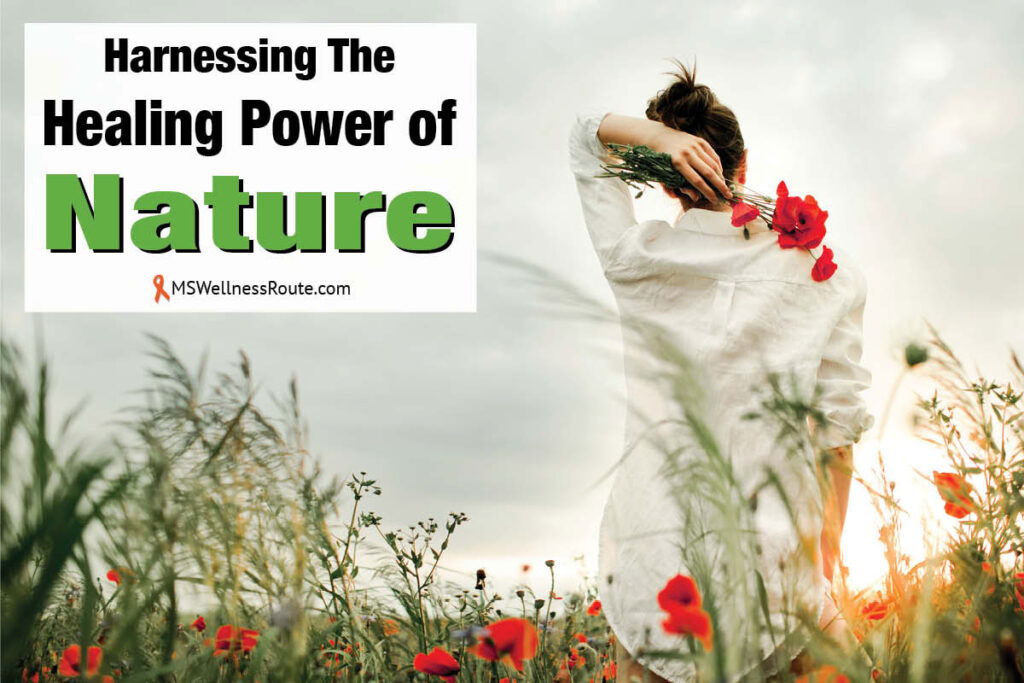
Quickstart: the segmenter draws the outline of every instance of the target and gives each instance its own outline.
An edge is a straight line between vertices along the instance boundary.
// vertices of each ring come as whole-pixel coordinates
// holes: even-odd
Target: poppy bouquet
[[[729,183],[734,196],[726,200],[732,207],[732,225],[742,229],[746,239],[750,235],[747,224],[760,217],[778,234],[778,245],[784,249],[799,248],[807,250],[815,260],[811,278],[819,282],[829,279],[837,270],[832,249],[822,244],[826,231],[827,210],[822,210],[813,196],[791,196],[785,182],[779,182],[775,198],[753,191],[740,183]],[[660,184],[676,192],[694,187],[674,168],[670,155],[654,151],[646,146],[608,144],[609,149],[619,159],[618,163],[602,166],[606,172],[597,177],[616,177],[637,190],[637,197],[641,196],[645,189]],[[821,247],[820,253],[816,254],[811,250]]]

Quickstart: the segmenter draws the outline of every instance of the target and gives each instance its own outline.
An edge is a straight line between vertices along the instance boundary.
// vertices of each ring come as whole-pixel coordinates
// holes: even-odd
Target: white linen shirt
[[[860,393],[870,384],[870,374],[860,363],[866,282],[851,259],[833,246],[838,270],[830,280],[818,283],[810,278],[814,258],[803,249],[780,249],[776,235],[760,217],[748,225],[750,240],[731,224],[731,212],[690,209],[673,224],[662,220],[636,221],[633,209],[633,190],[618,178],[596,178],[611,158],[596,134],[604,113],[580,113],[570,132],[569,151],[587,229],[621,315],[652,322],[668,333],[669,341],[691,361],[700,374],[703,416],[742,484],[751,487],[762,480],[766,463],[783,468],[774,426],[742,417],[761,405],[751,388],[763,384],[766,371],[792,376],[803,395],[809,397],[817,384],[821,392],[818,402],[829,422],[819,441],[825,448],[853,444],[873,422]],[[678,508],[662,476],[665,456],[648,438],[650,426],[675,414],[670,395],[645,380],[649,368],[639,355],[625,354],[627,410],[626,455],[620,463],[602,518],[598,585],[604,611],[615,634],[627,650],[681,647],[679,637],[664,635],[656,595],[672,575],[690,572],[681,562]],[[760,499],[754,516],[763,552],[762,571],[773,610],[781,609],[784,573],[777,562],[794,546],[798,534],[818,538],[821,528],[819,491],[811,468],[790,474],[785,483],[788,495],[804,502],[800,530],[795,530],[780,500]],[[821,610],[824,587],[819,555],[816,573],[794,578],[802,599]],[[653,671],[670,680],[693,680],[693,667],[676,660],[641,658]],[[772,641],[751,644],[752,659],[772,652]],[[739,633],[724,609],[718,627]],[[750,658],[743,671],[757,664]]]

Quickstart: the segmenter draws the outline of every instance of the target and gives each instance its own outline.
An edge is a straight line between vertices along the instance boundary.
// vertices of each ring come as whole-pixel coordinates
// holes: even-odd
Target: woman
[[[570,135],[570,156],[588,231],[623,318],[655,324],[691,363],[701,388],[700,413],[745,495],[756,496],[753,515],[758,567],[772,614],[773,633],[751,632],[741,607],[730,604],[734,588],[719,584],[714,562],[703,588],[716,593],[715,639],[707,648],[731,646],[719,664],[732,676],[768,677],[805,645],[791,617],[800,604],[834,630],[835,607],[826,596],[845,513],[849,484],[850,447],[873,422],[860,395],[870,382],[870,374],[860,363],[865,282],[850,259],[836,250],[837,273],[824,283],[811,280],[812,257],[805,249],[779,249],[776,235],[761,218],[747,225],[749,238],[731,224],[731,206],[717,195],[731,197],[728,184],[745,182],[747,152],[736,116],[682,65],[672,84],[649,101],[645,119],[603,113],[579,115]],[[645,680],[692,681],[696,671],[689,661],[642,654],[661,649],[685,650],[683,638],[665,632],[657,595],[673,575],[695,575],[679,532],[702,505],[689,500],[667,473],[665,447],[651,436],[679,413],[664,387],[650,383],[650,360],[627,354],[625,365],[629,408],[626,428],[627,446],[604,512],[601,529],[599,589],[605,612],[619,646],[619,680],[646,668],[656,676]],[[674,222],[635,220],[630,187],[617,178],[600,177],[609,158],[609,143],[646,146],[671,156],[674,167],[697,189],[676,193],[682,211]],[[789,465],[772,423],[743,417],[761,407],[762,398],[752,391],[770,373],[792,377],[794,387],[808,397],[819,387],[818,404],[827,419],[814,441],[831,464],[814,472],[819,458],[808,457],[803,468]],[[785,474],[774,490],[759,488],[768,467]],[[810,537],[814,560],[801,567],[792,560]],[[696,445],[677,449],[673,457],[682,461],[701,457]],[[690,513],[680,513],[679,500],[689,504]]]

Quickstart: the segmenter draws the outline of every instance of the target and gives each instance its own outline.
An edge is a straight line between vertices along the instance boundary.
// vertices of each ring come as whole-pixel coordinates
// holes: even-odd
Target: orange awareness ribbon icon
[[[170,298],[164,287],[164,278],[162,274],[157,274],[153,279],[153,283],[156,288],[155,300],[156,304],[160,302],[160,297],[163,296],[169,302]]]

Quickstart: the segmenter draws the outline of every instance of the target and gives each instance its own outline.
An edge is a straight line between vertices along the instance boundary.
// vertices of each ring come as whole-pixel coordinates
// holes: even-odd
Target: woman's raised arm
[[[674,166],[698,191],[714,203],[719,199],[712,185],[726,198],[733,196],[722,174],[721,162],[713,147],[704,139],[651,120],[609,113],[603,120],[598,130],[598,137],[604,144],[644,145],[656,151],[670,155]]]

